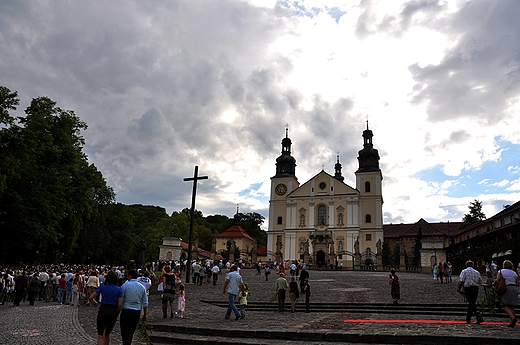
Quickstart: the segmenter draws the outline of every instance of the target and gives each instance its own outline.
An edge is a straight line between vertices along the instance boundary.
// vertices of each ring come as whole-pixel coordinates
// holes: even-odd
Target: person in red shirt
[[[59,280],[58,281],[58,295],[57,293],[58,303],[60,304],[64,304],[65,295],[66,291],[66,284],[67,282],[65,278],[65,274],[61,274],[61,276]]]

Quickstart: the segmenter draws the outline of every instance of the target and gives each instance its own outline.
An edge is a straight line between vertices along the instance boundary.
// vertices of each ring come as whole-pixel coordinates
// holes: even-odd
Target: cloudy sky
[[[0,84],[18,91],[22,103],[16,113],[21,116],[33,97],[47,96],[75,113],[87,124],[85,152],[115,190],[118,202],[164,206],[169,214],[190,206],[192,185],[182,179],[193,175],[195,164],[209,179],[198,183],[197,207],[204,215],[217,214],[233,215],[239,203],[241,212],[258,212],[267,217],[270,182],[288,123],[298,179],[303,183],[323,169],[332,175],[338,151],[346,183],[355,188],[355,172],[367,116],[381,160],[385,223],[415,222],[421,218],[431,221],[460,221],[472,199],[482,200],[488,217],[520,199],[520,2],[515,0],[435,1],[332,1],[319,0],[297,1],[251,0],[115,1],[5,0],[0,2]]]

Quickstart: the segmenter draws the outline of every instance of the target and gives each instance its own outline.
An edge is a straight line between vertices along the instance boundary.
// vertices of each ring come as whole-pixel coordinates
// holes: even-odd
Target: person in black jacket
[[[303,293],[304,280],[309,278],[309,274],[304,265],[301,270],[301,272],[299,276],[300,286],[300,293],[304,294]]]

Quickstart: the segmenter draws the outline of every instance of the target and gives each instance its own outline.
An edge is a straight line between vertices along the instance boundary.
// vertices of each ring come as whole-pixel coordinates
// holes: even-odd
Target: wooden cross
[[[190,283],[189,282],[191,276],[190,272],[191,266],[191,260],[192,242],[193,230],[194,216],[195,204],[197,184],[198,180],[208,179],[208,176],[198,176],[198,166],[195,166],[194,176],[189,178],[184,178],[183,181],[194,181],[193,184],[192,198],[190,214],[190,227],[189,236],[188,251],[188,255],[186,267],[186,283]]]

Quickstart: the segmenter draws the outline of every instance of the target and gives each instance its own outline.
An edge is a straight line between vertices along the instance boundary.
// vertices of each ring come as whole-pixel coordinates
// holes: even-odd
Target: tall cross
[[[188,255],[186,267],[186,283],[189,283],[190,278],[191,274],[190,275],[191,263],[191,254],[193,230],[194,216],[195,204],[197,184],[198,180],[208,179],[208,176],[198,176],[198,166],[195,166],[194,177],[184,178],[183,181],[194,181],[193,184],[192,198],[190,214],[190,227],[189,236],[188,251]]]
[[[285,126],[286,128],[286,138],[288,138],[288,133],[289,125],[287,122]]]

